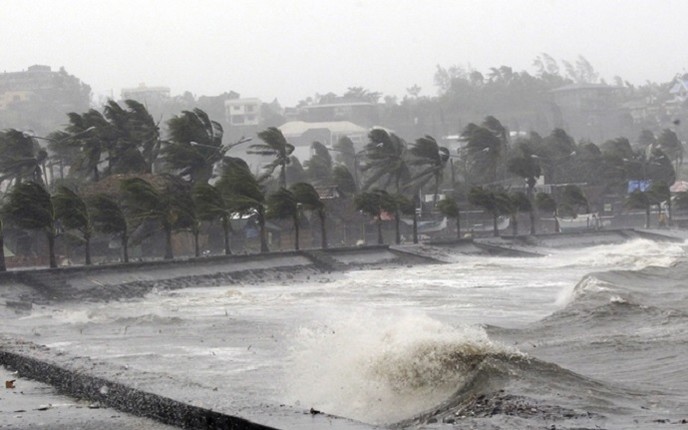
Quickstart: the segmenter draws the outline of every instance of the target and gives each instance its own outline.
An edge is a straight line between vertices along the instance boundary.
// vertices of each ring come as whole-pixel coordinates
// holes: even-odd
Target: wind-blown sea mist
[[[290,404],[385,426],[398,425],[413,428],[445,428],[452,425],[474,428],[652,428],[688,419],[688,382],[684,370],[688,364],[688,262],[683,245],[640,240],[578,249],[540,249],[545,258],[516,258],[464,255],[449,248],[427,249],[449,264],[362,270],[273,283],[154,291],[142,298],[100,303],[66,303],[34,307],[30,313],[3,322],[4,331],[59,349],[142,371],[169,380],[170,393],[217,410],[239,411],[265,404]],[[131,383],[145,389],[145,380]]]

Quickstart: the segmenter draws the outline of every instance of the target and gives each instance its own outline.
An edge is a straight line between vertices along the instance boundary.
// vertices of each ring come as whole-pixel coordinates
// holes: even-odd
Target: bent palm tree
[[[123,254],[122,258],[124,263],[129,263],[128,249],[129,229],[127,219],[122,206],[113,198],[105,194],[98,194],[91,197],[88,202],[91,210],[91,217],[94,228],[98,231],[107,234],[119,235]]]
[[[460,214],[459,207],[457,203],[454,199],[450,197],[446,197],[437,203],[437,208],[441,214],[449,218],[454,218],[456,221],[456,229],[457,239],[461,239]]]
[[[426,135],[425,137],[417,139],[415,144],[411,148],[410,153],[416,158],[409,163],[420,167],[423,169],[410,179],[418,181],[419,185],[421,186],[428,182],[430,179],[434,179],[433,201],[436,203],[440,184],[445,169],[450,158],[449,150],[445,147],[439,146],[434,138]]]
[[[260,241],[261,253],[269,252],[267,236],[265,213],[266,209],[265,204],[265,194],[259,182],[251,172],[249,166],[241,158],[225,157],[222,176],[216,185],[233,208],[240,214],[255,214],[260,230]]]
[[[265,143],[261,144],[251,144],[247,153],[274,157],[273,161],[265,166],[266,171],[266,176],[272,175],[276,168],[280,167],[279,185],[283,188],[287,188],[286,167],[290,162],[290,156],[294,150],[294,146],[288,143],[280,130],[275,127],[271,127],[258,133],[258,137]]]
[[[362,188],[367,189],[373,184],[383,179],[387,179],[381,186],[386,189],[392,182],[395,186],[394,190],[399,194],[403,182],[410,178],[410,172],[406,158],[406,150],[407,146],[405,141],[394,134],[390,134],[381,129],[372,129],[369,134],[369,142],[366,146],[365,152],[366,158],[366,163],[362,171],[371,171],[371,176],[367,178]]]
[[[220,219],[224,235],[224,249],[225,255],[231,255],[230,241],[232,208],[229,203],[224,197],[220,189],[212,185],[203,183],[197,185],[193,191],[193,197],[200,219],[208,221],[212,221]]]
[[[267,210],[266,214],[267,218],[287,219],[291,219],[294,227],[295,241],[295,250],[299,251],[300,247],[299,244],[300,230],[299,217],[300,213],[299,209],[299,205],[293,193],[285,188],[280,188],[278,191],[268,196],[267,203]]]
[[[377,230],[377,242],[380,246],[384,243],[382,233],[382,212],[393,210],[396,205],[392,196],[389,195],[385,190],[376,189],[374,191],[358,193],[354,198],[354,204],[356,209],[375,218]]]
[[[321,248],[325,250],[328,246],[326,225],[325,222],[326,216],[325,205],[320,198],[320,196],[312,185],[307,183],[297,183],[291,186],[291,191],[299,204],[303,205],[304,209],[318,213],[317,214],[320,222],[321,232]]]
[[[66,229],[71,229],[79,232],[84,243],[85,249],[85,265],[91,265],[91,251],[90,246],[92,234],[94,229],[91,214],[85,200],[75,192],[66,186],[60,186],[53,197],[53,203],[56,217]]]
[[[9,195],[8,201],[3,209],[13,222],[21,228],[36,230],[42,230],[46,235],[48,241],[49,261],[50,268],[58,267],[55,256],[56,218],[53,203],[49,192],[40,184],[33,182],[24,182],[14,186]]]
[[[43,185],[44,172],[42,170],[43,163],[47,160],[47,152],[40,148],[36,140],[20,131],[13,129],[9,129],[0,133],[0,181],[10,180],[18,183],[24,180],[29,180]]]

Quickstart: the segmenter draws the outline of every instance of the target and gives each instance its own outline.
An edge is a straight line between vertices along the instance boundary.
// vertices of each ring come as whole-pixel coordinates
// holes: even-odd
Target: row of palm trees
[[[162,231],[165,237],[165,258],[172,258],[172,233],[183,229],[194,234],[195,254],[199,255],[199,236],[203,222],[219,221],[224,230],[225,254],[231,253],[229,240],[232,217],[253,215],[260,229],[260,252],[268,251],[266,220],[270,218],[287,219],[293,223],[295,247],[299,249],[300,217],[304,210],[315,214],[320,222],[321,247],[327,248],[326,209],[314,186],[333,186],[353,197],[353,207],[377,220],[378,242],[382,242],[381,226],[384,212],[394,215],[396,243],[400,242],[400,216],[412,216],[415,242],[420,192],[431,189],[437,212],[456,220],[457,236],[461,236],[459,207],[469,204],[481,207],[492,216],[495,235],[498,215],[509,215],[516,235],[518,213],[530,213],[530,232],[535,234],[535,208],[548,211],[567,210],[573,213],[588,203],[579,187],[569,185],[557,203],[550,195],[533,195],[535,182],[543,174],[573,182],[582,171],[589,181],[605,181],[611,190],[633,175],[651,176],[673,182],[675,174],[670,160],[658,145],[644,152],[636,151],[623,137],[597,146],[589,141],[577,144],[560,128],[544,139],[534,133],[511,144],[506,130],[496,118],[488,117],[480,124],[469,124],[460,135],[464,144],[455,155],[430,136],[423,136],[410,145],[398,136],[379,127],[370,131],[368,144],[360,151],[345,137],[331,149],[315,141],[312,158],[302,165],[292,154],[294,150],[278,128],[271,127],[257,134],[261,142],[250,145],[247,152],[270,158],[262,174],[254,174],[244,160],[226,155],[234,144],[223,145],[223,128],[200,110],[184,111],[167,122],[167,138],[162,140],[160,129],[142,104],[127,99],[124,107],[110,100],[101,113],[93,109],[83,114],[69,113],[69,125],[48,137],[50,155],[38,145],[36,138],[16,130],[0,132],[0,179],[9,190],[3,205],[3,214],[20,228],[45,230],[50,251],[50,266],[55,267],[54,242],[59,229],[71,232],[85,244],[85,264],[91,264],[89,243],[95,232],[121,237],[124,262],[128,260],[127,245],[133,232]],[[118,178],[105,192],[90,191],[88,183],[100,183],[109,177]],[[508,190],[508,184],[515,176],[525,179],[525,192]],[[443,184],[449,195],[440,202],[438,198]],[[338,163],[333,162],[330,150],[338,156]],[[60,179],[54,178],[55,167],[59,168]]]

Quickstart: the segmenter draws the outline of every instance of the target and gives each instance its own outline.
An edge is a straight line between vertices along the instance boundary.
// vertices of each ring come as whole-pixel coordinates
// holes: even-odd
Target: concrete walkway
[[[162,430],[169,430],[175,428],[150,419],[135,416],[85,401],[78,400],[58,393],[52,386],[18,376],[5,367],[0,366],[0,429],[28,430],[33,429],[68,430],[105,430],[110,429],[137,430],[141,429]],[[5,381],[14,380],[14,388],[5,388]]]

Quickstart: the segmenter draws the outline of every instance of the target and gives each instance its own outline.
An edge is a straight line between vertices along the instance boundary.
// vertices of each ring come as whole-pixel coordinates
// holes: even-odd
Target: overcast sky
[[[65,69],[91,86],[96,95],[120,95],[121,88],[142,84],[170,87],[173,95],[189,90],[195,95],[216,95],[233,89],[244,97],[259,97],[267,102],[275,98],[287,106],[316,93],[344,93],[347,87],[358,86],[402,98],[407,88],[417,83],[425,96],[438,92],[432,81],[437,66],[468,65],[486,74],[490,67],[505,65],[533,72],[532,61],[541,52],[573,62],[580,54],[586,58],[608,82],[616,74],[633,83],[670,81],[676,73],[685,72],[688,60],[684,43],[688,40],[688,1],[682,0],[285,0],[114,0],[0,0],[0,60],[4,71],[19,71],[37,63]]]

